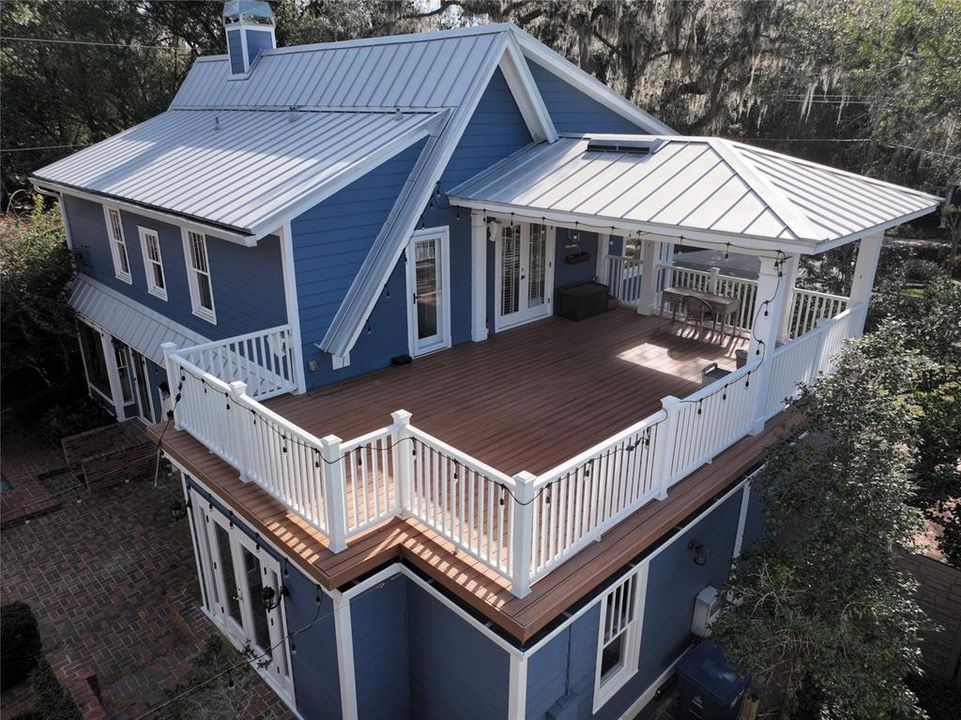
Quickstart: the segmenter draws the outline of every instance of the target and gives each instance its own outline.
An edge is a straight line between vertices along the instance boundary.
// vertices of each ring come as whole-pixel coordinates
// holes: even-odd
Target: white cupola
[[[275,16],[269,4],[262,0],[229,0],[224,4],[223,19],[226,36],[231,75],[237,77],[246,76],[261,51],[275,48]]]

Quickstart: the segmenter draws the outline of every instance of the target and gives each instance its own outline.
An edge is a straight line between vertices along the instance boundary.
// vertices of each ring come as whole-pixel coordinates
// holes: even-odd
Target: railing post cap
[[[681,400],[675,396],[671,395],[661,398],[662,408],[666,409],[675,407],[680,404]]]
[[[520,483],[531,483],[537,479],[537,476],[532,473],[528,471],[521,471],[513,476],[514,480]]]
[[[395,424],[409,424],[412,416],[411,412],[401,409],[391,413],[391,416]]]
[[[324,437],[320,439],[320,442],[325,445],[331,445],[338,444],[342,442],[342,438],[338,436],[331,434]]]
[[[227,383],[233,395],[241,395],[245,394],[248,386],[246,382],[237,380]]]

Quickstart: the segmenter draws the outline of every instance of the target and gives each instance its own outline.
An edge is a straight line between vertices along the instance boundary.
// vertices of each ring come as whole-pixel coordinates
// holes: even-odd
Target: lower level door
[[[497,240],[495,279],[496,293],[496,307],[495,330],[500,330],[542,318],[551,315],[551,299],[553,292],[553,263],[554,249],[553,234],[545,225],[524,223],[502,227]]]
[[[409,348],[412,357],[451,347],[450,327],[450,310],[449,235],[447,227],[426,229],[416,232],[412,238],[407,251],[407,269]]]
[[[131,354],[133,369],[133,377],[136,388],[139,417],[148,424],[156,422],[149,381],[149,371],[144,356],[131,348]]]

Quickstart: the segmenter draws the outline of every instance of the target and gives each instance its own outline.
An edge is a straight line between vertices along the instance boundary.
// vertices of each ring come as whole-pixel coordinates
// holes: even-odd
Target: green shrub
[[[14,602],[0,606],[0,683],[3,691],[24,681],[32,669],[36,666],[41,653],[41,641],[36,620],[29,606],[22,602]]]
[[[82,720],[82,716],[69,693],[61,686],[49,664],[45,661],[39,663],[31,675],[31,685],[34,693],[35,703],[35,713],[46,720]]]
[[[935,262],[917,258],[913,258],[905,262],[903,269],[905,278],[908,282],[926,284],[939,276],[944,274],[944,270]]]

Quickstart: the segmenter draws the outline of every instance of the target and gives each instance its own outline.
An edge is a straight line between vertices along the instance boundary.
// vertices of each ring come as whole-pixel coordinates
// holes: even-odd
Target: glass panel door
[[[521,225],[511,225],[502,229],[501,234],[500,260],[501,276],[500,307],[500,315],[506,319],[519,312],[520,308],[521,287],[521,256]]]
[[[449,312],[449,275],[447,254],[448,246],[447,227],[437,230],[421,231],[412,239],[407,252],[408,289],[411,301],[409,317],[410,352],[415,356],[449,347],[450,343]]]
[[[136,386],[139,415],[143,420],[149,424],[155,423],[155,419],[152,404],[151,392],[149,384],[149,375],[145,358],[138,352],[131,349],[131,354],[133,363],[134,377],[134,381]]]
[[[207,515],[208,537],[213,564],[213,574],[220,600],[217,610],[218,618],[227,633],[236,644],[241,647],[246,643],[241,606],[243,595],[241,587],[238,585],[234,550],[232,546],[231,531],[217,513],[212,512]]]
[[[538,308],[546,304],[547,256],[547,228],[543,225],[530,225],[529,262],[527,305],[528,309]]]
[[[498,238],[496,263],[497,281],[497,312],[495,331],[547,316],[551,313],[550,300],[553,289],[553,240],[546,226],[537,224],[522,224],[503,227]]]

